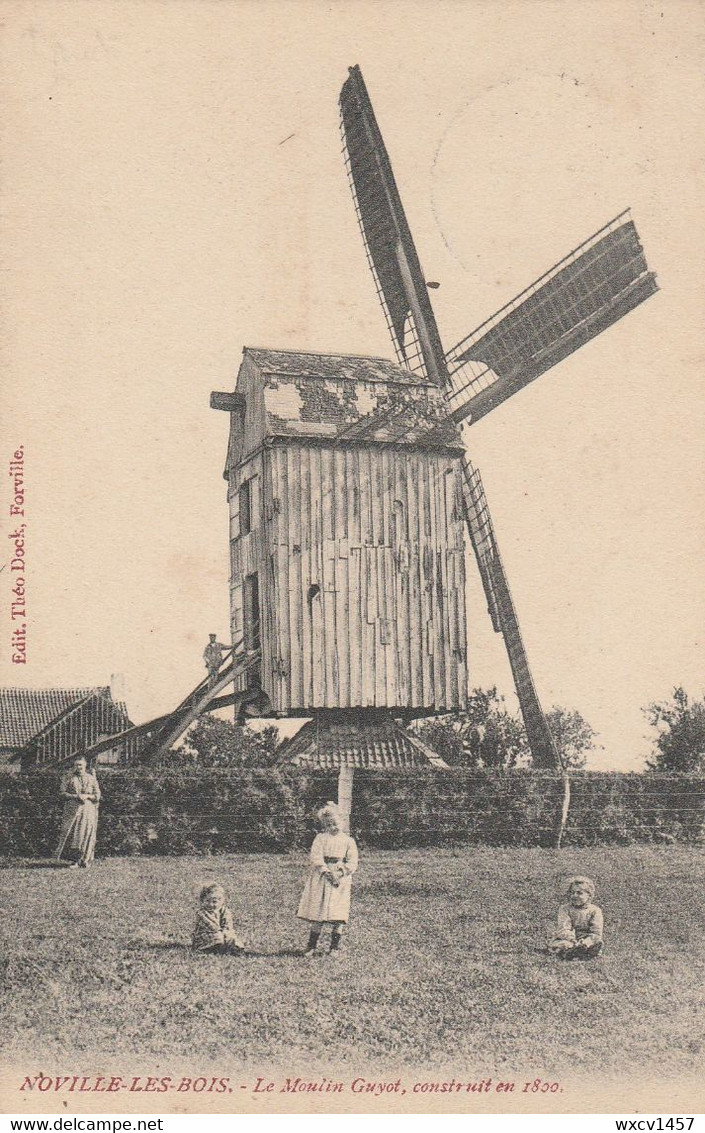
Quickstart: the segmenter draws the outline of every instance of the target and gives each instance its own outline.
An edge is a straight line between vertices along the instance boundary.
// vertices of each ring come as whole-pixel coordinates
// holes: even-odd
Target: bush
[[[276,760],[276,752],[279,735],[277,726],[268,726],[261,730],[239,726],[216,717],[206,716],[200,718],[190,730],[181,746],[174,751],[163,753],[158,764],[167,767],[180,766],[186,768],[261,768],[273,766]]]
[[[309,845],[315,831],[315,812],[327,799],[337,797],[335,772],[300,772],[290,768],[255,769],[247,768],[201,771],[176,767],[104,769],[100,772],[102,796],[98,852],[103,856],[193,854],[264,851],[281,852]],[[400,772],[356,772],[351,829],[362,845],[377,848],[450,847],[468,844],[503,846],[553,846],[562,798],[562,778],[552,772],[455,770],[444,771]],[[577,846],[640,842],[702,842],[705,831],[705,777],[578,772],[571,775],[572,797],[564,844]],[[0,773],[0,854],[7,857],[49,856],[55,848],[61,815],[57,776],[45,771],[23,777]]]

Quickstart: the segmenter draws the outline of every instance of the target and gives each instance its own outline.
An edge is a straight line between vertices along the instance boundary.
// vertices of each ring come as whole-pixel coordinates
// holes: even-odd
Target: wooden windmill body
[[[447,417],[442,391],[436,385],[385,359],[245,348],[234,395],[217,395],[219,405],[230,410],[231,427],[226,468],[230,521],[232,638],[258,654],[259,664],[235,681],[235,700],[249,715],[309,718],[315,721],[284,751],[288,761],[343,770],[340,787],[344,796],[354,767],[439,765],[443,762],[398,724],[408,718],[461,709],[466,701],[465,526],[462,484],[462,442],[457,428]],[[402,438],[382,418],[403,406],[407,427]],[[431,437],[428,422],[436,419],[440,424]],[[380,416],[377,427],[370,429],[370,414]]]
[[[463,708],[467,688],[463,537],[466,530],[476,557],[495,631],[503,634],[535,766],[559,766],[558,756],[533,682],[480,477],[465,454],[459,424],[472,424],[658,290],[628,214],[618,216],[448,352],[442,348],[426,285],[385,148],[359,68],[354,67],[340,94],[341,120],[347,168],[363,241],[398,360],[246,349],[234,394],[213,394],[211,405],[231,412],[227,470],[231,531],[231,615],[233,639],[260,653],[259,670],[240,678],[236,689],[258,715],[313,717],[315,730],[292,746],[300,762],[318,745],[319,761],[330,766],[363,766],[375,762],[374,726],[386,751],[407,741],[390,739],[390,721]],[[368,732],[357,743],[334,738],[349,727]],[[407,734],[410,759],[433,756]]]
[[[419,442],[428,432],[427,415],[444,404],[438,387],[385,360],[246,349],[236,388],[243,410],[232,414],[227,473],[230,514],[232,636],[261,651],[257,682],[268,703],[262,710],[285,718],[349,710],[418,715],[461,708],[466,695],[465,554],[461,471],[462,443],[451,421],[431,441]],[[385,444],[385,425],[355,442],[354,426],[378,407],[384,408],[399,391],[417,408],[421,424],[396,445]]]

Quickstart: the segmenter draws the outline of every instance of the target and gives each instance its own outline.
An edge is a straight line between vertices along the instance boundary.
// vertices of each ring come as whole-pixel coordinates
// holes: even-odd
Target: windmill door
[[[260,619],[258,574],[256,572],[245,577],[243,591],[243,633],[245,651],[260,651]],[[248,678],[248,688],[261,686],[260,666],[249,669]]]

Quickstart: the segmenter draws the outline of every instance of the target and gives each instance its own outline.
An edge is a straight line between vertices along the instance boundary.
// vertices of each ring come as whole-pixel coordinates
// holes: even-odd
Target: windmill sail
[[[636,228],[628,212],[622,213],[449,351],[446,360],[450,377],[449,406],[454,420],[477,420],[614,323],[659,289],[654,275],[648,269]]]
[[[367,256],[399,363],[441,385],[448,400],[453,392],[446,361],[417,254],[400,199],[388,155],[358,66],[352,68],[341,92],[340,101],[343,148],[353,198]],[[467,462],[464,468],[464,503],[468,530],[478,563],[495,631],[503,635],[535,766],[554,767],[560,765],[557,753],[531,677],[516,614],[499,553],[479,473]],[[374,413],[345,433],[341,440],[359,440],[375,431],[382,422]]]
[[[346,166],[365,247],[399,363],[441,385],[447,380],[441,343],[418,257],[401,202],[387,153],[359,67],[351,68],[340,95],[341,129]]]
[[[515,609],[497,544],[484,490],[478,471],[466,457],[463,461],[463,497],[468,529],[485,591],[490,615],[495,631],[502,632],[535,767],[552,768],[560,767],[561,763],[531,675]]]

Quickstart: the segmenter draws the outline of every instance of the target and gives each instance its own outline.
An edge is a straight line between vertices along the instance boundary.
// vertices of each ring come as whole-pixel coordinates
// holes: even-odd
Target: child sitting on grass
[[[226,903],[226,893],[220,884],[211,884],[202,889],[200,895],[200,906],[192,940],[193,950],[198,952],[219,953],[238,953],[244,950],[244,941],[235,934],[232,913]]]
[[[603,917],[601,909],[594,904],[595,886],[592,880],[583,876],[575,876],[568,881],[566,889],[567,902],[559,907],[556,932],[548,945],[549,950],[559,958],[587,960],[596,957],[601,952],[603,945]]]
[[[330,954],[337,955],[340,946],[343,928],[349,917],[351,889],[351,876],[358,868],[358,851],[354,839],[342,831],[342,819],[336,803],[328,803],[316,814],[323,831],[315,837],[310,853],[310,870],[299,905],[297,914],[299,918],[310,922],[310,933],[305,955],[309,958],[319,955],[318,942],[324,924],[331,925]]]

